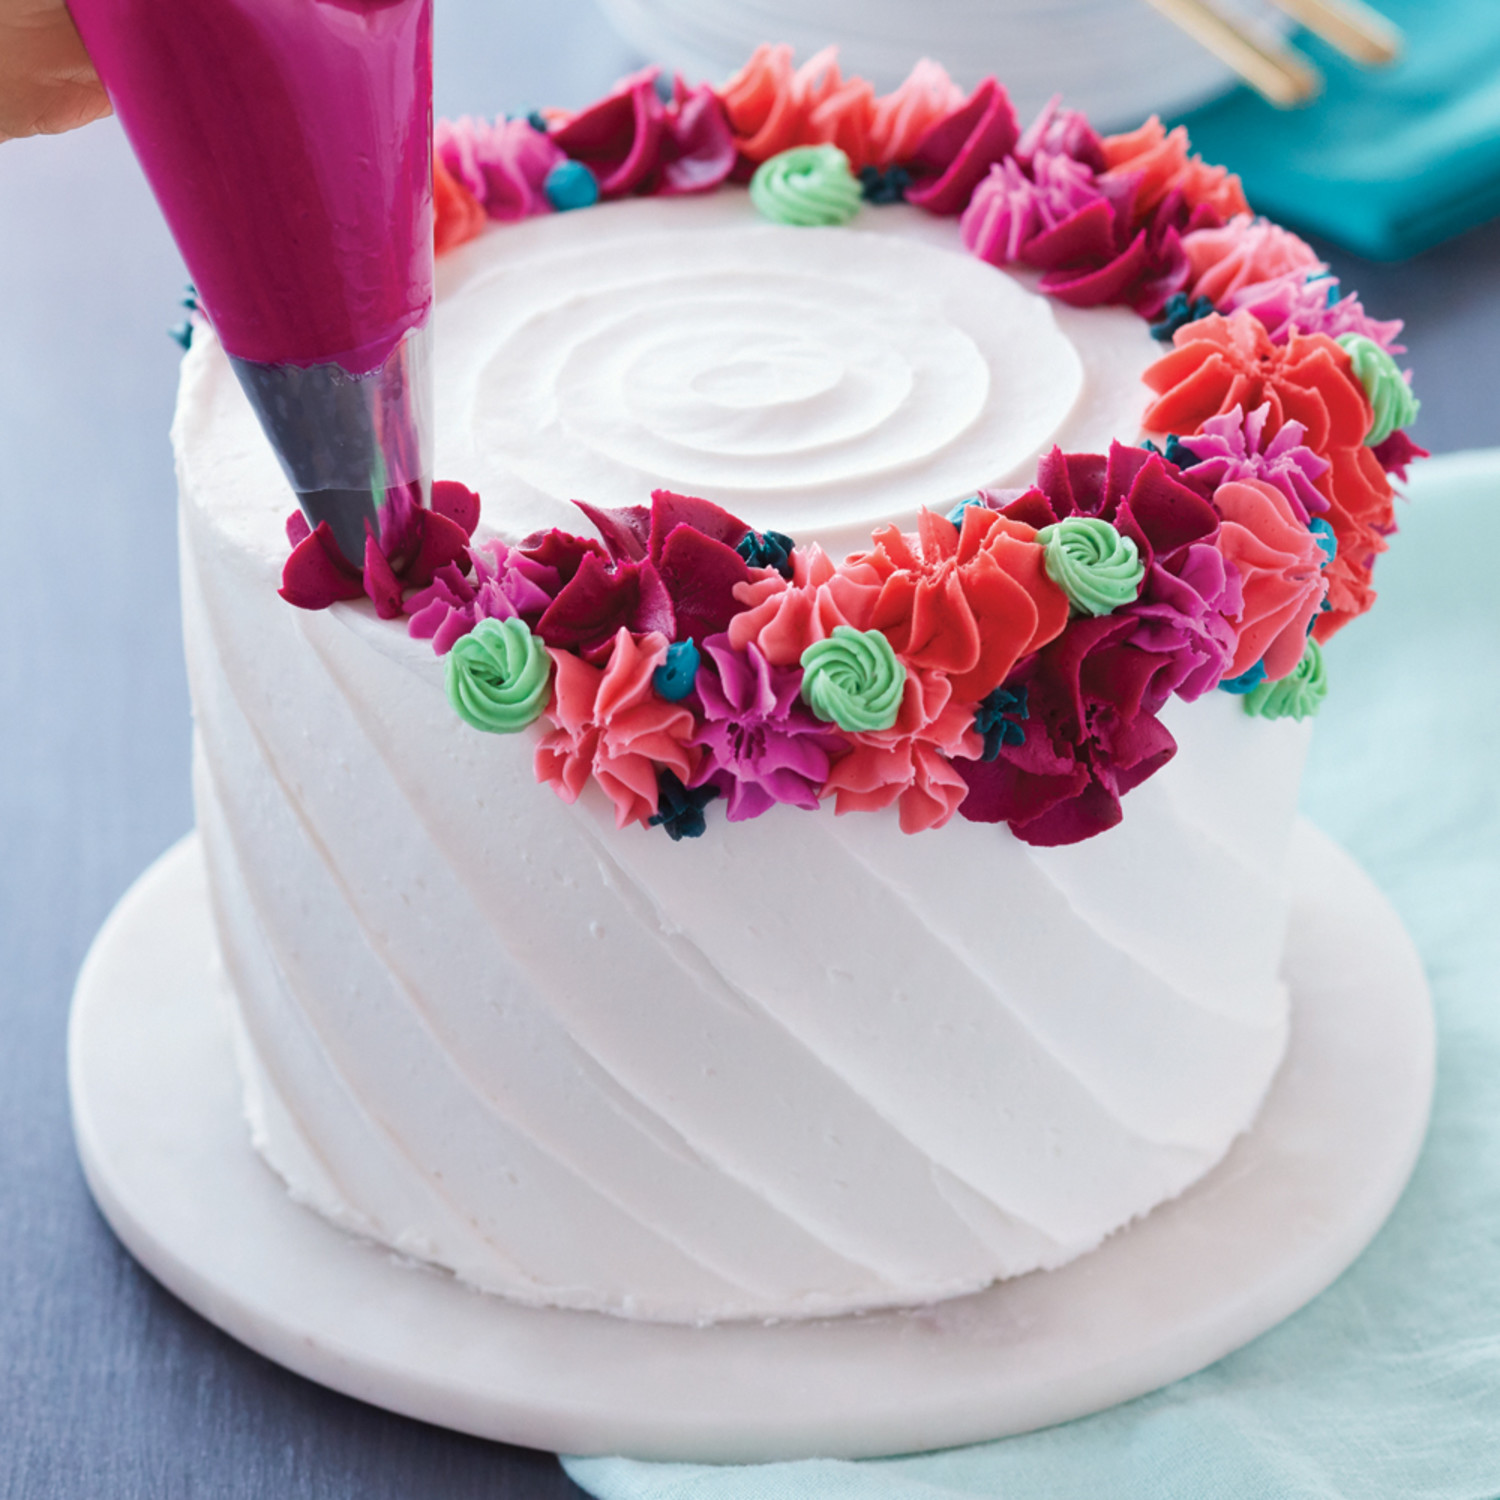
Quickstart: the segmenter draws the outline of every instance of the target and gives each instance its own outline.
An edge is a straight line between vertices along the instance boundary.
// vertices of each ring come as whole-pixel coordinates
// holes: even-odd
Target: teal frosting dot
[[[1350,357],[1352,368],[1370,401],[1373,412],[1372,426],[1365,439],[1366,446],[1376,446],[1383,442],[1395,431],[1410,424],[1417,416],[1421,405],[1390,354],[1368,337],[1351,333],[1342,335],[1336,340]]]
[[[486,619],[455,643],[445,660],[445,688],[454,710],[472,727],[487,732],[514,734],[538,719],[550,697],[552,661],[544,645],[519,618],[502,620]]]
[[[543,190],[551,206],[559,212],[588,207],[598,202],[600,194],[597,178],[586,164],[569,159],[559,163],[548,172],[543,184]]]
[[[676,702],[685,699],[693,689],[701,659],[698,646],[689,639],[669,644],[664,662],[652,674],[652,685],[657,694],[668,701]]]
[[[1243,698],[1246,714],[1272,720],[1290,718],[1300,721],[1317,713],[1328,692],[1328,685],[1322,649],[1314,639],[1308,638],[1302,657],[1291,673],[1281,679],[1263,682]]]
[[[1036,538],[1044,547],[1044,565],[1049,577],[1066,593],[1075,612],[1101,617],[1135,600],[1146,572],[1135,543],[1102,518],[1073,516],[1041,529]]]
[[[829,638],[810,644],[800,656],[804,675],[800,695],[818,718],[853,733],[882,731],[893,727],[900,712],[907,672],[885,636],[879,631],[862,632],[846,625],[838,625]]]
[[[774,222],[799,227],[831,226],[846,223],[858,213],[863,200],[862,189],[844,152],[831,144],[795,147],[766,160],[755,170],[749,189],[752,202],[760,213]]]

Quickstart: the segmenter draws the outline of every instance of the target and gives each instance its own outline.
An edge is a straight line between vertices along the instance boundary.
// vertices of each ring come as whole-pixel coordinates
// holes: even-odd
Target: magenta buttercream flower
[[[1214,490],[1231,481],[1253,479],[1272,484],[1284,494],[1304,526],[1329,510],[1329,502],[1315,482],[1331,468],[1329,462],[1304,444],[1305,429],[1301,423],[1288,420],[1272,435],[1267,432],[1271,410],[1267,403],[1246,414],[1238,405],[1229,412],[1206,420],[1200,432],[1178,440],[1198,459],[1191,471],[1194,482],[1206,483]]]
[[[1030,171],[1035,157],[1040,153],[1069,157],[1100,174],[1108,168],[1102,141],[1082,112],[1061,107],[1062,94],[1054,94],[1021,136],[1015,148],[1014,157]]]
[[[1103,264],[1114,256],[1116,243],[1117,205],[1100,187],[1091,168],[1071,157],[1043,151],[1036,154],[1029,174],[1013,157],[996,164],[976,189],[959,225],[963,242],[970,251],[993,265],[1024,264],[1043,269],[1082,264]]]
[[[690,742],[704,752],[692,785],[712,784],[727,796],[727,819],[736,822],[759,816],[778,802],[815,809],[833,757],[848,746],[844,736],[817,719],[800,701],[801,670],[773,667],[753,644],[742,651],[733,650],[726,633],[703,641],[704,662],[695,682],[703,716]]]
[[[1011,155],[1021,132],[1007,92],[994,77],[984,79],[961,105],[932,125],[915,146],[907,163],[915,182],[906,195],[909,202],[937,215],[960,214],[991,165]]]
[[[1127,638],[1129,643],[1164,659],[1154,680],[1153,691],[1164,697],[1171,692],[1190,702],[1215,688],[1224,676],[1229,675],[1238,637],[1232,619],[1240,614],[1243,600],[1240,575],[1215,542],[1195,542],[1151,563],[1139,600],[1117,613],[1137,620],[1137,628]]]
[[[623,627],[617,634],[602,665],[594,666],[568,651],[550,651],[555,667],[553,698],[543,715],[553,727],[539,742],[535,755],[536,780],[550,785],[565,802],[574,803],[592,775],[614,804],[617,827],[646,822],[658,810],[658,768],[668,769],[686,785],[692,778],[699,753],[688,743],[694,727],[693,713],[686,707],[664,701],[652,691],[652,675],[666,658],[668,640],[658,633],[648,633],[638,641]]]
[[[1076,620],[1062,636],[1021,664],[1004,685],[1009,692],[1024,693],[1029,713],[1021,743],[1002,743],[996,760],[956,761],[954,768],[970,788],[959,813],[972,821],[1007,823],[1023,842],[1046,846],[1076,843],[1113,827],[1121,818],[1121,798],[1164,766],[1176,752],[1175,741],[1152,709],[1165,698],[1158,681],[1168,659],[1130,643],[1139,622],[1119,613]]]
[[[449,173],[474,196],[489,218],[510,223],[551,209],[543,188],[549,172],[565,158],[562,149],[523,119],[499,120],[492,124],[466,116],[456,121],[438,120],[434,127],[435,152]]]
[[[413,639],[431,639],[436,653],[445,655],[459,638],[471,632],[481,619],[521,618],[533,627],[562,585],[558,571],[495,539],[469,549],[474,575],[469,579],[454,563],[438,569],[431,584],[408,598],[402,606],[409,617],[409,632]]]
[[[1338,281],[1330,276],[1309,277],[1301,268],[1273,278],[1239,287],[1228,296],[1220,310],[1226,314],[1241,310],[1249,311],[1264,327],[1274,345],[1286,344],[1294,334],[1324,334],[1335,339],[1348,332],[1367,337],[1390,353],[1404,352],[1404,347],[1396,342],[1403,326],[1402,320],[1377,320],[1367,314],[1356,294],[1337,297]]]

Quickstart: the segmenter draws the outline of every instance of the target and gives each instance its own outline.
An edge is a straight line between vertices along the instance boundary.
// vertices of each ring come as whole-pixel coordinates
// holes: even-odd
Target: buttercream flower
[[[845,738],[817,719],[800,701],[801,672],[771,666],[753,644],[741,653],[730,646],[727,634],[706,639],[702,650],[708,659],[698,674],[696,688],[703,715],[691,742],[704,753],[692,785],[713,784],[727,796],[729,821],[739,821],[759,816],[777,802],[815,809],[833,757],[847,746]]]
[[[551,130],[550,139],[569,159],[587,166],[597,181],[600,195],[608,200],[634,193],[678,194],[710,190],[729,176],[736,159],[733,136],[718,97],[707,87],[689,91],[679,84],[665,103],[657,89],[659,69],[652,67],[625,78],[612,93]]]
[[[1371,405],[1353,371],[1348,354],[1326,335],[1293,335],[1285,345],[1275,345],[1253,315],[1240,310],[1227,318],[1213,315],[1177,333],[1174,350],[1144,372],[1143,379],[1159,396],[1142,419],[1148,428],[1192,436],[1213,416],[1268,405],[1265,431],[1275,435],[1288,420],[1303,425],[1303,442],[1328,461],[1330,467],[1315,483],[1330,503],[1326,517],[1334,529],[1339,549],[1327,572],[1329,608],[1319,615],[1314,631],[1323,641],[1372,604],[1371,569],[1394,523],[1392,491],[1377,457],[1364,441],[1372,422]]]
[[[604,649],[622,626],[635,634],[657,631],[671,640],[692,638],[695,642],[722,630],[742,607],[735,590],[752,579],[749,567],[734,548],[749,534],[748,526],[710,502],[661,490],[653,492],[651,506],[606,510],[578,503],[604,536],[604,549],[584,554],[535,627],[547,644],[589,655]],[[534,551],[538,560],[552,561],[542,550]]]
[[[1396,342],[1403,325],[1401,320],[1378,321],[1368,316],[1355,293],[1340,297],[1338,279],[1330,276],[1309,277],[1301,269],[1255,284],[1246,285],[1228,295],[1221,310],[1226,314],[1242,310],[1251,313],[1265,328],[1273,343],[1285,344],[1294,333],[1327,335],[1336,339],[1344,333],[1362,334],[1393,354],[1403,350]]]
[[[1305,430],[1299,422],[1287,421],[1273,434],[1268,430],[1269,404],[1264,404],[1247,413],[1238,408],[1205,421],[1201,432],[1178,440],[1192,458],[1193,478],[1216,488],[1232,480],[1256,479],[1274,485],[1285,495],[1304,526],[1329,509],[1329,502],[1315,484],[1329,469],[1329,463],[1304,444]]]
[[[529,626],[535,625],[562,584],[557,570],[535,561],[495,538],[469,550],[473,578],[467,577],[455,563],[438,568],[430,585],[407,598],[402,606],[409,619],[409,634],[415,639],[430,639],[437,654],[449,653],[456,641],[471,631],[484,619],[523,618]]]
[[[1038,486],[1006,505],[1005,513],[1041,528],[1076,516],[1101,518],[1134,543],[1145,571],[1137,597],[1107,617],[1132,622],[1122,641],[1153,653],[1153,713],[1173,691],[1188,699],[1198,696],[1217,683],[1232,654],[1235,634],[1227,619],[1241,607],[1237,577],[1215,550],[1220,518],[1191,471],[1183,475],[1158,454],[1114,443],[1108,455],[1065,455],[1055,449],[1038,466]]]
[[[658,768],[665,768],[689,784],[696,768],[697,752],[688,742],[695,725],[690,709],[665,702],[651,690],[652,675],[665,659],[668,642],[660,633],[648,633],[638,640],[621,627],[603,666],[594,666],[568,651],[550,651],[555,670],[553,698],[544,715],[553,728],[539,742],[535,757],[536,780],[549,784],[565,802],[575,802],[591,775],[614,803],[617,827],[647,822],[658,808]]]
[[[739,156],[753,166],[792,147],[833,141],[849,154],[856,167],[868,164],[864,144],[874,100],[868,85],[847,90],[837,65],[837,48],[824,48],[799,68],[794,67],[792,49],[785,45],[760,45],[743,68],[718,90]],[[851,114],[862,116],[852,120],[841,118]]]
[[[438,120],[433,128],[436,154],[446,171],[475,198],[488,218],[510,223],[549,210],[544,185],[551,170],[566,158],[562,150],[544,133],[522,119],[488,122],[465,116],[456,121]]]
[[[1321,571],[1325,556],[1314,533],[1309,530],[1280,489],[1257,479],[1231,481],[1217,489],[1214,503],[1223,518],[1216,546],[1239,575],[1243,606],[1234,622],[1237,633],[1234,655],[1224,674],[1233,679],[1262,661],[1267,679],[1276,680],[1293,670],[1302,655],[1310,624],[1318,613],[1327,588]]]
[[[825,639],[841,624],[861,631],[868,627],[880,594],[881,576],[868,564],[850,561],[838,568],[815,543],[791,553],[791,579],[775,573],[736,587],[733,594],[743,608],[728,621],[727,632],[734,650],[743,650],[753,643],[772,666],[799,666],[804,651],[812,642]]]
[[[434,158],[432,170],[434,222],[434,252],[441,254],[477,236],[484,228],[485,214],[482,206],[470,190],[449,173],[440,158]]]
[[[430,508],[413,507],[411,526],[393,565],[372,534],[367,537],[363,567],[356,570],[343,556],[326,520],[313,530],[299,511],[287,517],[286,531],[293,550],[284,565],[280,596],[293,605],[305,609],[323,609],[337,602],[369,597],[382,620],[401,616],[404,591],[429,586],[438,572],[453,564],[462,575],[472,568],[468,542],[480,516],[479,496],[456,482],[440,481],[433,485]]]
[[[984,79],[965,102],[931,126],[916,145],[906,165],[913,175],[913,184],[906,193],[907,201],[936,215],[960,214],[991,165],[1010,155],[1020,136],[1019,126],[1007,92],[994,77]]]
[[[1167,132],[1155,115],[1133,132],[1104,137],[1101,144],[1109,176],[1118,179],[1130,176],[1138,181],[1134,207],[1138,223],[1145,219],[1175,190],[1191,207],[1208,206],[1222,220],[1250,211],[1239,178],[1222,167],[1208,165],[1198,156],[1188,157],[1189,141],[1185,126]]]
[[[1414,443],[1404,432],[1396,430],[1383,442],[1372,449],[1375,458],[1385,472],[1391,474],[1404,483],[1407,477],[1407,468],[1413,461],[1431,456],[1427,450]]]
[[[1411,391],[1409,383],[1390,355],[1371,339],[1359,334],[1347,333],[1336,340],[1349,356],[1353,372],[1363,388],[1371,404],[1373,414],[1372,425],[1364,441],[1373,447],[1383,443],[1393,432],[1410,424],[1417,416],[1420,404]]]
[[[1253,688],[1244,697],[1245,713],[1272,720],[1289,717],[1299,721],[1316,714],[1327,695],[1328,685],[1323,654],[1316,640],[1307,639],[1303,654],[1292,671],[1277,681],[1266,681]]]
[[[964,101],[963,91],[937,62],[924,58],[916,63],[907,77],[894,91],[876,99],[868,122],[867,135],[869,164],[880,166],[902,163],[910,159],[917,145],[935,123],[953,113]]]
[[[1164,698],[1157,680],[1168,659],[1129,643],[1137,623],[1127,615],[1077,619],[1061,637],[1022,663],[1005,685],[1008,692],[1025,695],[1029,713],[1022,742],[1001,744],[994,761],[962,760],[953,765],[970,789],[959,811],[972,821],[1008,823],[1015,835],[1027,843],[1047,846],[1075,843],[1114,826],[1121,818],[1120,799],[1166,764],[1176,752],[1175,741],[1151,708]]]
[[[889,525],[876,531],[872,551],[851,557],[847,566],[862,578],[877,578],[881,587],[865,626],[882,631],[905,662],[949,675],[956,699],[978,699],[1000,684],[1017,660],[1055,637],[1067,625],[1068,601],[1062,590],[1047,576],[1034,529],[979,504],[964,508],[960,526],[931,512],[921,511],[915,535]]]
[[[450,702],[460,717],[473,727],[489,733],[516,733],[539,718],[549,698],[552,666],[547,650],[520,619],[512,617],[504,620],[486,619],[455,643],[445,663],[445,686]]]
[[[1054,94],[1021,136],[1015,148],[1015,159],[1030,171],[1039,152],[1069,157],[1100,174],[1108,168],[1102,141],[1081,111],[1062,108],[1060,94]]]
[[[1043,151],[1036,154],[1029,173],[1012,157],[994,165],[975,190],[960,223],[961,236],[967,248],[993,265],[1024,264],[1043,269],[1082,264],[1100,265],[1109,261],[1116,253],[1117,203],[1104,193],[1090,167],[1069,157]]]
[[[1220,226],[1195,230],[1185,235],[1182,242],[1190,268],[1190,296],[1208,298],[1216,305],[1224,303],[1235,291],[1291,273],[1306,274],[1327,269],[1310,246],[1297,235],[1269,221],[1240,212]]]
[[[1046,572],[1067,596],[1076,612],[1096,616],[1110,613],[1135,600],[1146,572],[1134,540],[1119,533],[1111,523],[1097,516],[1071,516],[1042,529],[1037,538],[1044,548]]]
[[[968,786],[953,764],[955,758],[973,758],[983,753],[985,740],[973,728],[978,705],[972,700],[957,700],[947,675],[911,666],[906,672],[900,705],[894,724],[887,730],[861,733],[853,737],[850,750],[832,766],[823,794],[834,798],[836,814],[879,810],[896,804],[903,832],[914,833],[946,824],[968,793]]]

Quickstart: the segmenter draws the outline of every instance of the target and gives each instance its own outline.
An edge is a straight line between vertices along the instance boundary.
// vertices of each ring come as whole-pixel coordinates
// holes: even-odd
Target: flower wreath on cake
[[[597,535],[544,531],[518,543],[473,542],[480,498],[458,483],[437,483],[416,545],[390,559],[370,540],[362,573],[346,566],[329,532],[293,515],[282,596],[307,609],[364,596],[445,656],[449,700],[475,729],[514,733],[542,721],[535,774],[571,802],[593,778],[613,802],[618,824],[660,825],[675,839],[703,832],[707,804],[721,797],[730,822],[756,817],[777,803],[861,813],[896,806],[907,833],[963,818],[1004,824],[1032,845],[1076,843],[1118,823],[1122,797],[1172,759],[1176,742],[1157,716],[1170,698],[1235,692],[1251,715],[1305,718],[1327,694],[1321,644],[1373,603],[1372,568],[1395,526],[1392,483],[1422,451],[1404,433],[1418,406],[1395,359],[1400,323],[1372,320],[1300,237],[1251,213],[1237,177],[1190,154],[1186,131],[1151,120],[1132,133],[1103,137],[1055,100],[1023,132],[1002,86],[988,78],[967,96],[928,60],[890,95],[840,73],[831,49],[796,69],[788,47],[762,47],[723,88],[690,87],[649,68],[580,112],[438,124],[433,169],[439,254],[499,222],[633,196],[698,193],[747,182],[757,209],[783,224],[832,225],[897,200],[959,219],[963,246],[986,262],[1040,272],[1040,291],[1072,306],[1127,305],[1169,350],[1146,371],[1145,446],[1044,456],[1028,489],[978,493],[943,513],[922,511],[915,532],[878,528],[868,549],[839,560],[698,498],[656,490],[649,504],[609,510],[578,502]]]

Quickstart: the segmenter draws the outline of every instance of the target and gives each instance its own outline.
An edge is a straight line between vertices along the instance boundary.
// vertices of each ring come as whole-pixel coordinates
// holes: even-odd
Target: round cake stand
[[[1434,1076],[1432,1008],[1419,960],[1395,913],[1347,853],[1304,823],[1295,841],[1296,896],[1285,967],[1293,998],[1291,1047],[1254,1128],[1203,1181],[1073,1263],[925,1309],[807,1322],[681,1327],[514,1305],[348,1235],[293,1202],[249,1144],[225,1016],[202,860],[195,836],[170,849],[128,892],[98,935],[78,980],[71,1019],[70,1080],[77,1142],[90,1189],[115,1232],[152,1275],[213,1323],[262,1354],[313,1380],[394,1411],[481,1436],[562,1452],[724,1462],[807,1456],[874,1456],[975,1442],[1061,1422],[1136,1396],[1202,1368],[1276,1324],[1328,1286],[1367,1245],[1397,1200],[1421,1146]]]

